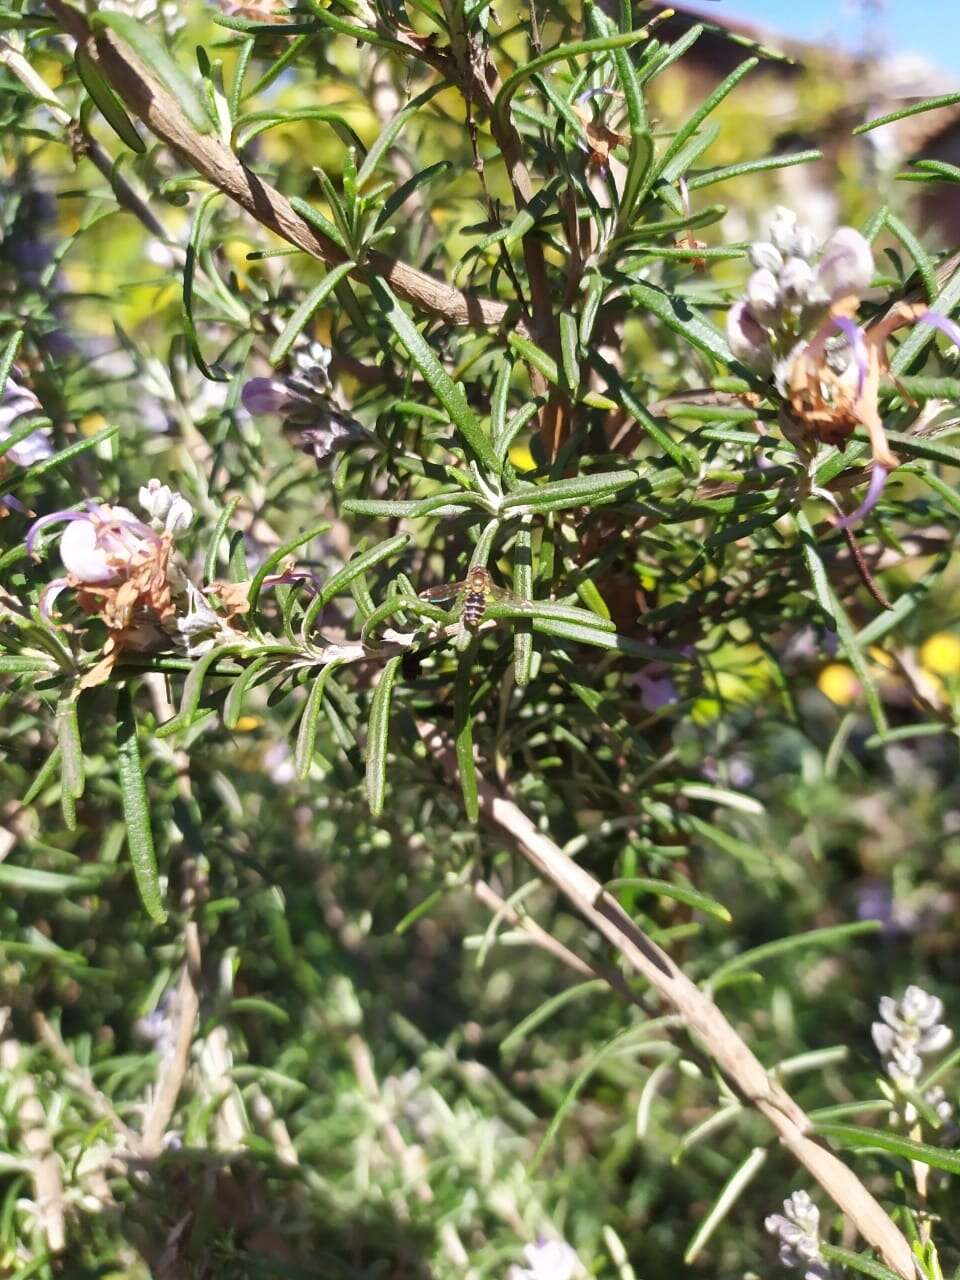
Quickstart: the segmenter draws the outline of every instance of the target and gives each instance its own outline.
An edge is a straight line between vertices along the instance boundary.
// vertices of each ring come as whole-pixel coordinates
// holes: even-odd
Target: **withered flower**
[[[843,449],[855,430],[864,426],[870,439],[873,463],[868,494],[856,511],[839,522],[847,529],[868,514],[879,498],[888,474],[900,464],[887,443],[878,403],[881,379],[889,371],[887,344],[895,329],[920,321],[936,325],[960,342],[960,331],[954,323],[929,311],[925,305],[901,303],[868,328],[858,325],[856,318],[862,297],[869,287],[875,270],[870,244],[853,227],[839,227],[817,253],[816,239],[810,229],[800,226],[793,211],[779,208],[770,219],[767,238],[751,245],[749,257],[755,268],[741,297],[727,313],[727,341],[734,355],[757,372],[772,378],[785,403],[780,417],[783,433],[805,452],[815,440]]]
[[[64,590],[73,589],[78,605],[90,616],[100,617],[109,632],[101,661],[80,681],[83,688],[106,681],[121,651],[148,651],[165,641],[176,614],[171,581],[172,534],[152,529],[125,507],[91,502],[83,512],[60,511],[41,517],[31,526],[27,541],[28,551],[33,554],[40,531],[56,524],[67,523],[59,542],[59,555],[67,573],[48,584],[41,597],[41,614],[52,622],[55,601]]]

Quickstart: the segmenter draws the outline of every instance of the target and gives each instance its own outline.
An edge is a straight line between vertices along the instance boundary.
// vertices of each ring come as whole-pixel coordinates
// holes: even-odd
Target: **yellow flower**
[[[860,693],[860,685],[852,669],[844,663],[830,663],[821,671],[817,683],[819,690],[834,703],[841,706],[846,706],[855,701]]]
[[[955,675],[960,673],[960,638],[950,633],[941,632],[932,636],[925,641],[920,650],[921,664],[926,671],[941,676]]]

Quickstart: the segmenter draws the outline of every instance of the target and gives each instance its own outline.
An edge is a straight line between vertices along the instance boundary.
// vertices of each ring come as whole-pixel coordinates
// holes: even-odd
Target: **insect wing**
[[[509,590],[490,583],[487,587],[486,592],[488,601],[520,608],[528,606],[530,602]]]
[[[464,594],[467,586],[466,581],[459,581],[427,589],[418,593],[420,599],[427,601],[441,602],[447,600],[456,600]]]

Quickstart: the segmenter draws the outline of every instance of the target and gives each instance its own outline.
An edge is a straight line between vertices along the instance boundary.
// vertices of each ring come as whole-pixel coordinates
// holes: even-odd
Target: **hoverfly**
[[[478,566],[471,569],[464,580],[428,589],[419,593],[420,598],[433,601],[454,600],[464,626],[472,630],[478,626],[489,603],[498,602],[514,605],[524,605],[524,601],[513,593],[494,584],[490,574],[485,568]]]

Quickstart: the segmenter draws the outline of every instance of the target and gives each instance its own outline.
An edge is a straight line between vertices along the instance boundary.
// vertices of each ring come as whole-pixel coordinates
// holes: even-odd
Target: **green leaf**
[[[531,600],[533,595],[532,538],[532,517],[526,516],[522,520],[513,545],[513,592],[523,600]],[[525,687],[529,682],[532,670],[533,652],[533,636],[532,623],[520,620],[514,630],[514,679],[519,687]]]
[[[224,536],[240,501],[238,496],[226,503],[217,520],[216,526],[208,544],[204,560],[204,581],[209,584],[217,575],[217,566],[220,547]]]
[[[960,103],[960,92],[954,92],[926,99],[864,123],[853,130],[854,135],[862,134],[871,130],[916,114]]]
[[[59,745],[54,747],[43,764],[35,775],[22,799],[21,804],[25,807],[32,805],[45,788],[52,783],[59,773],[60,757],[60,750]]]
[[[815,162],[823,158],[823,153],[819,150],[810,150],[771,156],[751,161],[745,161],[713,169],[686,177],[687,187],[691,191],[752,173],[783,168],[795,165]]]
[[[830,946],[863,935],[875,933],[883,926],[881,921],[871,920],[821,928],[782,938],[745,951],[720,966],[713,972],[705,985],[711,990],[716,990],[720,983],[736,973],[776,958],[814,946]]]
[[[875,1280],[900,1280],[899,1275],[867,1254],[859,1254],[847,1249],[841,1248],[820,1240],[820,1252],[827,1261],[846,1269],[859,1272]]]
[[[454,686],[454,735],[459,777],[467,819],[472,823],[477,823],[479,816],[478,783],[473,744],[473,716],[471,708],[471,676],[478,651],[480,636],[474,635],[460,655]]]
[[[387,661],[375,689],[372,701],[368,728],[366,778],[367,797],[371,814],[374,818],[380,817],[383,811],[386,780],[386,763],[389,734],[389,720],[393,688],[402,657],[398,654]]]
[[[720,104],[744,77],[758,65],[759,61],[758,57],[750,57],[733,70],[677,131],[652,173],[651,181],[662,175],[687,142],[705,120]]]
[[[261,654],[252,661],[232,683],[224,704],[223,715],[224,726],[229,730],[235,730],[243,712],[243,705],[247,692],[256,682],[258,678],[271,661],[270,654]]]
[[[305,220],[336,246],[346,254],[348,251],[347,246],[337,226],[305,200],[299,197],[290,197],[290,204]]]
[[[38,477],[60,468],[80,454],[89,450],[95,449],[118,434],[120,428],[116,426],[108,426],[94,436],[88,437],[62,450],[51,457],[37,463],[28,468],[28,473],[33,477]]]
[[[176,715],[158,727],[155,732],[158,738],[165,738],[189,728],[197,711],[205,680],[212,667],[223,657],[242,651],[244,646],[240,643],[233,643],[218,646],[206,652],[191,667],[183,688],[180,707]]]
[[[202,134],[210,133],[213,125],[189,78],[145,23],[121,12],[98,10],[88,17],[93,30],[105,27],[112,31],[137,54],[146,71],[168,89],[195,129]]]
[[[503,498],[502,511],[527,510],[554,510],[594,503],[608,497],[637,482],[639,475],[634,469],[587,474],[537,486],[531,486],[517,490]]]
[[[815,1132],[829,1142],[842,1147],[878,1150],[955,1174],[960,1172],[960,1150],[937,1147],[885,1130],[828,1123],[820,1123],[815,1126]]]
[[[78,74],[87,92],[107,122],[125,144],[137,154],[145,154],[146,146],[126,112],[123,105],[101,73],[97,64],[90,56],[82,45],[78,44],[75,53],[75,62]]]
[[[441,79],[404,106],[383,129],[370,148],[357,174],[357,182],[360,187],[372,177],[383,155],[388,151],[407,122],[424,106],[443,89],[447,87],[447,81]]]
[[[570,1003],[581,998],[609,991],[609,985],[605,979],[591,979],[558,993],[544,1001],[509,1032],[500,1043],[500,1054],[507,1056],[513,1054],[522,1042],[528,1038],[531,1032],[561,1009]]]
[[[260,567],[251,582],[248,594],[249,609],[251,614],[255,613],[263,585],[268,576],[275,570],[282,561],[294,551],[330,529],[330,521],[322,520],[276,548]]]
[[[604,378],[608,392],[618,405],[623,408],[684,472],[691,473],[696,463],[670,436],[668,432],[657,422],[633,393],[617,370],[596,351],[591,351],[589,358],[590,365]]]
[[[510,347],[514,350],[532,367],[542,374],[553,385],[560,386],[560,375],[557,363],[549,354],[530,340],[515,332],[511,331],[507,336],[507,341]]]
[[[100,868],[94,868],[95,874],[71,874],[26,867],[7,861],[0,863],[0,888],[23,892],[57,895],[66,895],[75,891],[90,892],[96,888],[102,876]],[[0,948],[7,945],[0,940]]]
[[[322,281],[318,283],[302,301],[291,316],[270,351],[269,360],[272,365],[276,366],[284,360],[290,348],[323,302],[345,276],[357,266],[352,260],[332,267]]]
[[[888,211],[885,220],[886,226],[901,243],[913,260],[922,281],[927,300],[932,303],[937,293],[937,284],[933,263],[918,239],[906,224],[893,212]]]
[[[512,365],[508,359],[504,358],[498,370],[491,399],[491,411],[490,415],[492,440],[496,450],[497,440],[502,436],[506,424],[507,408],[512,371]]]
[[[354,579],[381,563],[404,550],[411,540],[408,534],[398,534],[354,557],[326,582],[307,608],[302,625],[302,635],[308,640],[314,622],[329,601],[349,588]]]
[[[129,852],[138,891],[143,905],[151,919],[161,924],[167,919],[163,906],[150,821],[149,805],[141,762],[136,722],[130,688],[125,686],[119,691],[117,715],[117,745],[121,798]]]
[[[729,1178],[713,1206],[702,1219],[684,1253],[684,1262],[689,1265],[695,1261],[710,1238],[750,1183],[756,1176],[766,1161],[767,1149],[762,1147],[754,1147]]]
[[[917,324],[897,350],[890,363],[891,374],[898,375],[906,371],[913,362],[933,340],[936,331],[931,325]],[[931,303],[931,310],[948,318],[960,305],[960,269],[958,269]]]
[[[742,368],[732,355],[722,334],[699,313],[694,306],[685,299],[643,283],[633,283],[628,290],[629,296],[642,307],[658,318],[671,329],[683,336],[688,343],[705,354],[738,371]],[[750,373],[744,369],[744,374]]]
[[[559,61],[566,61],[581,55],[627,48],[648,37],[648,27],[624,33],[561,44],[525,63],[505,80],[493,104],[493,115],[506,119],[510,101],[516,92],[524,82],[541,69]]]
[[[0,356],[0,396],[5,391],[7,382],[18,351],[24,336],[24,330],[17,330],[10,337]]]
[[[524,404],[515,412],[505,424],[499,436],[495,438],[494,445],[495,452],[498,462],[502,464],[509,452],[511,445],[518,434],[539,411],[543,403],[541,399]]]
[[[222,372],[212,370],[202,354],[194,316],[194,283],[198,257],[203,251],[212,214],[211,209],[213,203],[221,194],[218,190],[207,194],[200,203],[194,220],[187,248],[183,270],[182,315],[185,336],[198,368],[205,378],[212,381],[229,381],[227,375]]]
[[[593,617],[593,625],[577,624],[560,619],[533,615],[533,626],[536,631],[576,643],[584,644],[650,660],[684,661],[683,654],[639,642],[606,629],[601,619]],[[492,605],[486,610],[490,617],[503,616],[498,606]]]
[[[480,462],[490,470],[496,472],[499,468],[489,439],[483,431],[460,386],[455,384],[419,331],[400,305],[384,280],[376,278],[370,281],[370,288],[385,318],[417,368],[447,412],[469,448]]]
[[[571,393],[575,394],[580,384],[579,356],[578,349],[578,326],[577,319],[572,313],[564,311],[559,315],[559,325],[563,374],[566,386]]]
[[[267,110],[250,113],[237,120],[233,128],[233,145],[237,148],[242,148],[265,131],[278,126],[300,121],[309,121],[329,124],[346,145],[353,143],[362,145],[358,136],[349,124],[342,112],[331,108],[317,107],[306,107],[283,111]]]
[[[302,782],[308,777],[313,760],[319,717],[322,709],[325,686],[331,674],[341,663],[334,661],[325,666],[313,683],[300,721],[294,755],[294,762],[298,779]]]
[[[844,654],[857,676],[877,731],[882,734],[887,728],[887,721],[872,672],[845,610],[833,590],[817,548],[815,534],[806,514],[801,508],[796,515],[796,522],[806,563],[816,597],[826,615],[834,621],[839,642]]]
[[[75,802],[82,796],[85,785],[85,770],[77,716],[77,704],[75,698],[69,695],[59,700],[56,715],[58,743],[61,765],[61,803],[66,826],[71,830],[76,830],[76,813]]]
[[[603,886],[606,891],[613,892],[619,889],[631,889],[666,897],[681,902],[727,923],[732,922],[732,916],[725,906],[695,889],[690,885],[642,877],[621,877],[608,882]]]

